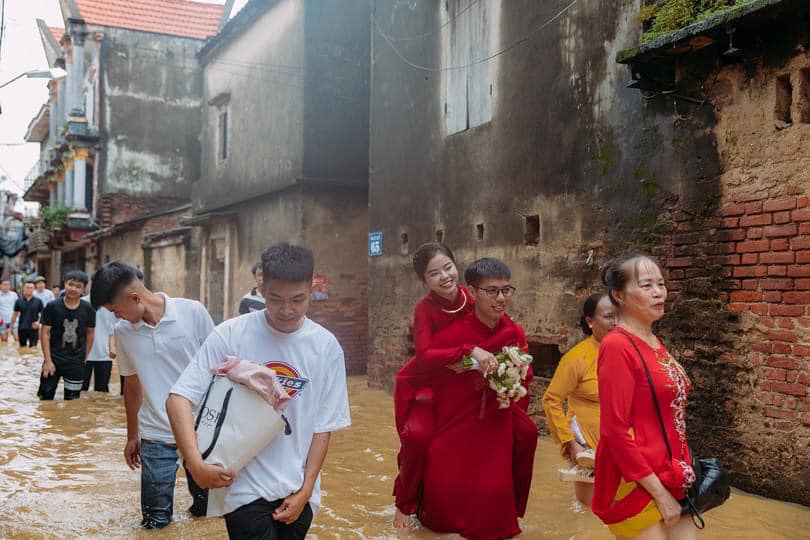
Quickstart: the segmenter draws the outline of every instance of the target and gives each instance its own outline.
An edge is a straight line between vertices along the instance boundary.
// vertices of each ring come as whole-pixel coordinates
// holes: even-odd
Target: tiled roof
[[[60,27],[48,27],[50,31],[53,35],[57,43],[58,43],[62,40],[61,39],[65,32],[65,29]]]
[[[90,25],[113,27],[198,39],[203,39],[216,35],[223,10],[223,5],[197,2],[189,0],[74,0],[84,21]]]

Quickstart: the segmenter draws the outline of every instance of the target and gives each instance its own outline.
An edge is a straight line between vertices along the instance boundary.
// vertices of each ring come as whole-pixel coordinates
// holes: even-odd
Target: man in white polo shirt
[[[144,528],[163,528],[172,521],[173,499],[177,467],[177,450],[164,404],[172,386],[195,355],[214,327],[213,321],[203,305],[197,301],[171,297],[149,291],[139,279],[135,268],[120,262],[113,262],[106,265],[93,276],[91,295],[93,308],[105,307],[121,320],[114,326],[119,370],[124,379],[124,397],[127,425],[127,442],[123,454],[131,470],[141,466],[141,505]],[[194,515],[205,515],[207,494],[197,486],[187,474],[193,503],[189,511]]]
[[[208,515],[224,515],[230,538],[244,540],[288,539],[295,540],[304,538],[320,505],[320,471],[327,452],[331,432],[350,425],[343,350],[329,331],[306,317],[311,291],[314,263],[312,252],[306,248],[283,244],[269,248],[262,256],[264,309],[228,320],[217,327],[171,390],[167,408],[179,449],[187,468],[200,486],[212,488],[209,499]],[[222,363],[228,355],[274,368],[280,381],[292,398],[284,413],[291,427],[291,433],[280,435],[240,471],[231,471],[204,463],[197,445],[191,406],[200,404],[212,378],[211,369]]]

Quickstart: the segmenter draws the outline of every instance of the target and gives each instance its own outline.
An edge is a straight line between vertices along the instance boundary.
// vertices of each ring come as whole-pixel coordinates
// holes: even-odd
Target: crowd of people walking
[[[563,356],[542,397],[529,395],[533,373],[526,360],[527,340],[523,327],[508,316],[509,304],[520,294],[506,262],[486,257],[467,264],[462,276],[451,250],[441,243],[420,245],[413,257],[413,269],[427,292],[415,305],[413,323],[415,355],[395,375],[394,416],[401,445],[393,491],[396,510],[393,525],[402,530],[418,522],[432,530],[481,540],[514,537],[521,533],[520,521],[540,510],[528,508],[538,431],[527,411],[531,400],[541,403],[562,457],[559,480],[572,483],[575,498],[601,519],[616,538],[694,539],[697,530],[683,504],[696,477],[686,436],[685,409],[692,382],[653,331],[653,324],[663,316],[667,293],[663,273],[654,259],[639,253],[609,260],[602,269],[603,290],[585,299],[580,326],[585,337]],[[20,344],[32,348],[41,338],[43,359],[38,396],[52,400],[62,378],[65,400],[77,399],[94,378],[94,391],[108,392],[113,358],[118,361],[126,414],[125,464],[141,470],[141,527],[159,529],[172,522],[176,474],[180,464],[185,468],[194,516],[223,516],[230,537],[243,539],[304,538],[320,505],[320,471],[326,458],[331,432],[350,426],[343,351],[334,335],[308,318],[315,256],[306,248],[284,244],[270,247],[252,270],[257,285],[241,300],[240,315],[216,326],[202,303],[148,290],[138,269],[121,262],[106,263],[91,279],[81,271],[67,272],[62,293],[50,296],[43,280],[24,285],[19,299],[4,281],[0,290],[0,311],[11,305],[4,331],[17,330]],[[206,461],[208,452],[196,442],[199,424],[214,377],[240,362],[253,366],[245,373],[266,369],[284,385],[286,431],[237,470]],[[219,430],[225,410],[213,412]]]
[[[505,346],[527,347],[523,328],[507,316],[507,308],[517,291],[505,262],[489,258],[476,260],[464,270],[466,286],[459,284],[459,274],[452,252],[440,243],[422,245],[414,254],[414,271],[428,291],[413,310],[415,356],[397,373],[394,390],[396,424],[401,443],[394,492],[396,507],[394,527],[410,527],[413,517],[434,531],[458,533],[472,539],[510,538],[520,533],[519,519],[532,512],[527,507],[537,430],[526,414],[527,395],[512,401],[506,410],[496,405],[495,391],[484,382],[500,369],[495,355]],[[617,538],[686,540],[697,536],[692,514],[681,510],[688,490],[696,480],[686,436],[685,409],[691,384],[685,372],[653,332],[653,324],[663,317],[667,292],[662,269],[654,259],[641,253],[614,258],[604,265],[601,276],[604,291],[592,295],[584,302],[581,326],[586,337],[563,356],[541,400],[551,432],[567,465],[558,471],[560,480],[573,482],[576,499],[591,509]],[[530,370],[524,379],[527,387],[532,376]]]

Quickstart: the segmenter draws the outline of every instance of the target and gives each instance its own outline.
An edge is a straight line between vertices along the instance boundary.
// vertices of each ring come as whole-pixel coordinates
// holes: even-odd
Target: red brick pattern
[[[367,279],[367,275],[341,274],[338,279],[345,284],[338,289],[330,289],[328,300],[324,301],[311,302],[308,316],[331,331],[335,336],[343,349],[344,353],[347,375],[365,374],[368,357]]]
[[[175,208],[187,202],[180,198],[149,196],[138,197],[123,193],[109,193],[101,196],[99,203],[99,218],[101,226],[105,227],[130,221],[141,216],[164,210]]]
[[[756,375],[756,398],[763,406],[763,414],[776,430],[793,431],[800,425],[810,426],[810,321],[810,198],[802,196],[769,198],[767,191],[740,195],[720,208],[719,218],[699,221],[686,214],[673,213],[675,224],[670,241],[653,251],[665,261],[669,271],[669,301],[673,303],[690,280],[708,278],[712,267],[720,268],[722,298],[728,311],[744,315],[754,333],[761,332],[761,338],[750,344],[750,351],[725,354],[726,360],[746,363],[754,367]]]

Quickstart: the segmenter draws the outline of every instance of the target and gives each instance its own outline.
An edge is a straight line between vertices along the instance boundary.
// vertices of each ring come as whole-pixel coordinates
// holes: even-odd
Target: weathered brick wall
[[[135,196],[125,193],[108,193],[100,196],[97,215],[102,227],[107,227],[112,225],[126,222],[143,215],[162,210],[174,208],[189,202],[189,200],[175,197],[149,196]]]
[[[803,81],[810,63],[802,54],[775,66],[759,65],[753,77],[751,67],[731,66],[720,71],[713,102],[717,105],[715,135],[722,166],[719,194],[708,193],[702,204],[688,207],[678,200],[658,216],[662,227],[654,251],[667,264],[670,312],[660,329],[693,378],[694,388],[690,401],[689,432],[691,445],[702,455],[719,455],[731,469],[736,486],[801,502],[810,503],[810,399],[810,196],[809,160],[797,151],[810,143],[810,124],[799,121],[783,130],[774,125],[775,87],[780,76],[794,81],[793,117],[798,120],[808,98]]]

